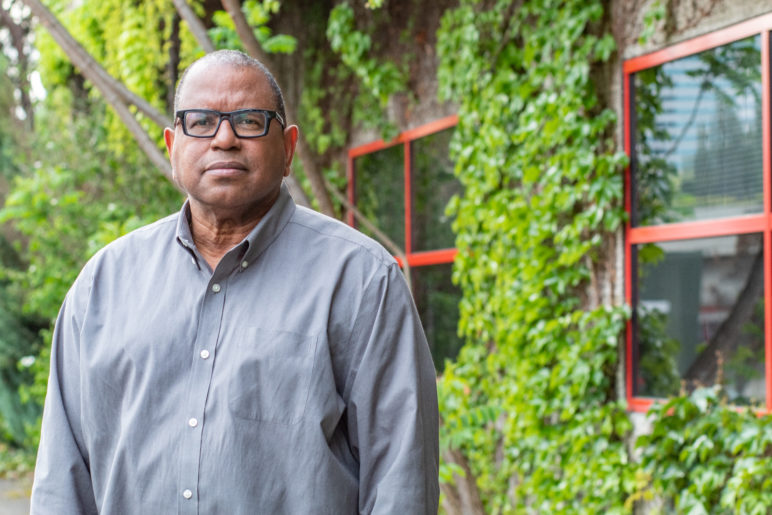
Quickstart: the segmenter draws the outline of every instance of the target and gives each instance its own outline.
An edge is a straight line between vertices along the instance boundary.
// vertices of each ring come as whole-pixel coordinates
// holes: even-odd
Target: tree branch
[[[161,128],[171,126],[171,120],[152,106],[149,102],[132,92],[123,84],[108,73],[72,36],[68,31],[46,7],[38,0],[21,0],[32,12],[53,37],[71,61],[87,79],[96,85],[98,83],[114,92],[114,96],[120,98],[124,104],[131,104]]]
[[[171,121],[142,99],[132,93],[122,84],[107,73],[69,33],[65,27],[57,20],[39,0],[22,0],[39,19],[65,52],[75,66],[79,68],[83,74],[100,92],[106,101],[116,112],[137,142],[139,146],[152,162],[165,176],[171,180],[171,167],[169,162],[139,123],[129,108],[127,104],[131,103],[141,110],[141,106],[135,101],[128,102],[127,98],[135,98],[140,100],[145,107],[145,111],[151,112],[155,122],[162,126],[171,126]]]
[[[173,0],[173,3],[179,15],[187,24],[189,29],[200,46],[207,53],[213,52],[215,49],[213,44],[207,33],[205,26],[185,0]]]

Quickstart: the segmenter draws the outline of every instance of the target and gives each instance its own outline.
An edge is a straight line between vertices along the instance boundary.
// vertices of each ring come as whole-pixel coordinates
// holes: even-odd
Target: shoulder
[[[393,256],[379,243],[343,222],[298,205],[288,225],[294,236],[300,238],[309,245],[313,245],[316,251],[326,251],[333,252],[340,256],[353,256],[382,265],[384,269],[397,265]]]

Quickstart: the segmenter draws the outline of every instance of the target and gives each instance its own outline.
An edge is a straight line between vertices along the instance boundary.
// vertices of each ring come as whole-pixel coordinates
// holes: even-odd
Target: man
[[[263,65],[238,52],[222,51],[205,56],[187,69],[177,89],[175,126],[164,132],[175,179],[189,197],[180,212],[129,234],[104,248],[86,265],[65,299],[54,331],[50,377],[32,499],[32,514],[256,514],[366,513],[413,514],[436,513],[438,498],[438,417],[434,369],[416,311],[397,264],[379,245],[339,222],[295,205],[281,181],[289,172],[299,131],[295,125],[286,125],[281,91]]]

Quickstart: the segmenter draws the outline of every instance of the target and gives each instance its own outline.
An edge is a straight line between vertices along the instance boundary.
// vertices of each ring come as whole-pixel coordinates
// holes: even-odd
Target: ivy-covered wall
[[[621,513],[663,510],[690,513],[766,513],[772,505],[764,479],[770,475],[769,418],[731,408],[718,390],[699,390],[692,396],[680,397],[646,415],[628,412],[624,397],[624,328],[630,313],[624,303],[622,176],[628,159],[622,152],[621,60],[770,11],[770,6],[718,1],[676,2],[553,2],[536,0],[523,2],[465,3],[445,14],[438,38],[440,95],[459,102],[459,125],[453,147],[464,195],[451,204],[459,251],[454,276],[463,289],[460,329],[468,341],[457,361],[447,368],[439,384],[442,417],[444,509],[449,513]]]

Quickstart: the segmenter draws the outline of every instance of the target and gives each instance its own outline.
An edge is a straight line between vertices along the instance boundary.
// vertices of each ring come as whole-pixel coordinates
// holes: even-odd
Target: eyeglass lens
[[[221,118],[228,118],[235,133],[240,137],[252,137],[265,135],[268,122],[268,117],[264,112],[255,110],[256,111],[244,111],[228,114],[222,114],[216,111],[190,111],[186,113],[184,123],[188,133],[194,136],[214,136],[217,130]]]

